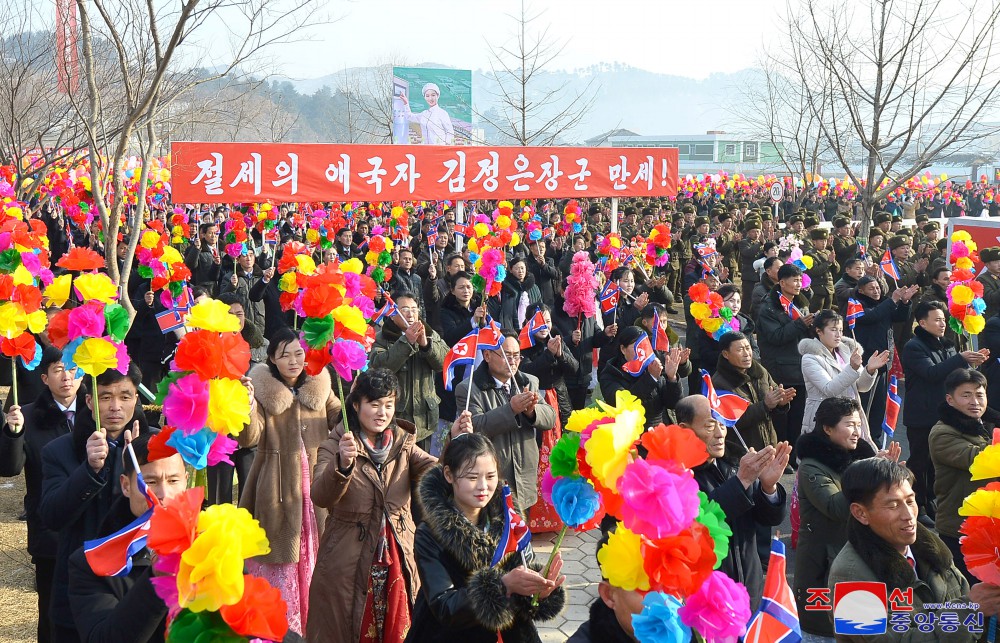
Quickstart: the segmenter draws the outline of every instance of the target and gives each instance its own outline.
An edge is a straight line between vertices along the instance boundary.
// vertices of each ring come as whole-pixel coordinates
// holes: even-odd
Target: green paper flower
[[[731,308],[727,307],[722,307],[720,310],[720,317],[727,322],[731,321],[733,317],[733,312]]]
[[[550,454],[550,469],[553,477],[567,477],[579,475],[577,455],[579,449],[581,434],[567,431],[554,445]]]
[[[385,272],[381,267],[377,267],[372,270],[371,277],[375,283],[380,284],[385,281]]]
[[[307,318],[302,325],[303,337],[306,343],[310,348],[317,349],[322,348],[332,340],[334,335],[334,319],[332,315],[328,315],[320,318]]]
[[[108,333],[115,341],[120,342],[124,340],[129,328],[129,319],[127,310],[119,304],[112,304],[105,307],[104,314]]]
[[[9,273],[12,272],[21,264],[20,253],[16,250],[12,248],[2,252],[0,252],[0,271]]]
[[[700,503],[699,514],[695,520],[707,528],[714,542],[714,551],[716,555],[716,561],[714,569],[718,569],[728,554],[729,539],[733,534],[725,519],[725,513],[718,503],[709,499],[704,492],[698,491]]]
[[[171,370],[164,378],[160,380],[157,386],[157,393],[155,401],[155,404],[162,405],[169,390],[169,386],[185,375],[190,373],[187,371],[175,371]]]
[[[167,287],[174,298],[179,297],[184,290],[185,282],[181,281],[173,281],[168,283]]]
[[[391,253],[387,250],[383,250],[378,257],[378,264],[381,266],[387,266],[391,263],[392,259]]]
[[[476,291],[481,293],[484,292],[486,284],[485,280],[482,276],[478,274],[473,275],[471,281],[473,286]]]
[[[962,321],[961,321],[955,317],[949,317],[948,324],[949,328],[961,336],[964,332]]]
[[[192,612],[184,608],[171,623],[167,635],[167,643],[245,643],[246,638],[238,635],[227,625],[219,613],[210,611],[198,612]]]
[[[148,279],[152,279],[153,275],[153,270],[148,266],[144,265],[140,265],[137,269],[138,274],[143,278]]]

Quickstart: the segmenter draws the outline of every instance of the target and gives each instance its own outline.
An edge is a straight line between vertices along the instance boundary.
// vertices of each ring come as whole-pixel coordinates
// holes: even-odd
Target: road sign
[[[784,192],[784,188],[782,183],[778,182],[774,182],[770,188],[770,195],[771,199],[775,202],[779,202],[783,198]]]

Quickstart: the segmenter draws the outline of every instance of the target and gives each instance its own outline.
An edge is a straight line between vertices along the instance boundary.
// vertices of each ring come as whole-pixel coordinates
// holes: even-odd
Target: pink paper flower
[[[344,276],[345,296],[349,298],[357,297],[360,293],[361,289],[361,284],[360,277],[358,274],[351,272],[344,272]]]
[[[555,479],[552,475],[550,468],[546,467],[543,474],[540,486],[541,495],[545,502],[551,505],[552,503],[551,495],[555,483]]]
[[[33,275],[37,274],[41,268],[41,264],[38,255],[31,251],[21,252],[21,261],[23,266]]]
[[[229,456],[237,450],[238,444],[236,441],[223,434],[217,434],[213,442],[207,455],[207,461],[209,466],[214,466],[220,463],[225,463],[232,466],[234,465]]]
[[[73,309],[69,312],[67,332],[70,339],[74,339],[81,336],[88,337],[100,337],[104,334],[105,320],[100,304],[96,305],[87,304]]]
[[[206,425],[208,417],[209,396],[208,385],[193,373],[180,378],[169,386],[169,391],[164,401],[163,411],[167,424],[174,426],[188,434],[195,433]]]
[[[685,604],[679,610],[681,621],[702,635],[707,643],[736,643],[746,632],[746,626],[751,616],[748,592],[744,586],[735,582],[719,571],[714,571],[695,593],[687,597]]]
[[[628,529],[654,540],[675,536],[690,525],[699,513],[698,485],[690,471],[682,470],[674,471],[640,459],[627,465],[619,483],[618,489],[623,501],[622,520]]]
[[[353,377],[353,371],[360,370],[365,367],[367,360],[367,355],[362,345],[354,341],[337,341],[332,347],[331,352],[335,369],[340,377],[347,381],[352,381]]]
[[[127,375],[131,359],[128,353],[126,345],[123,343],[116,343],[109,337],[105,337],[106,340],[112,343],[116,347],[118,363],[115,369],[123,375]]]

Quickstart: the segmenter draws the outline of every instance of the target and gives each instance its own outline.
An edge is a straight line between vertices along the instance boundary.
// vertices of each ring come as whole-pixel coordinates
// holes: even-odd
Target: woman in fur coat
[[[541,575],[529,544],[523,553],[506,554],[495,565],[493,561],[507,518],[504,495],[499,488],[497,456],[490,440],[479,433],[454,438],[444,453],[441,467],[432,468],[420,482],[418,495],[425,521],[417,528],[414,545],[421,587],[414,611],[413,624],[406,641],[416,643],[497,643],[538,643],[540,639],[533,621],[553,619],[561,610],[565,601],[561,556],[556,556],[547,576]],[[533,594],[539,594],[538,607],[532,606]]]
[[[801,340],[797,346],[802,358],[801,368],[807,394],[801,434],[809,433],[815,425],[815,414],[821,402],[829,397],[846,397],[860,402],[860,392],[870,390],[875,382],[875,373],[888,362],[889,352],[885,351],[873,354],[869,359],[867,365],[863,367],[863,349],[855,340],[843,336],[843,318],[833,310],[824,310],[816,315],[813,326],[815,337]],[[865,416],[861,410],[863,430],[862,438],[875,448]]]
[[[290,629],[301,635],[305,633],[310,583],[327,512],[314,504],[310,496],[311,476],[317,461],[317,449],[340,419],[341,402],[332,391],[330,373],[324,369],[318,376],[308,376],[304,370],[305,356],[297,334],[287,327],[275,332],[268,346],[267,362],[250,370],[256,404],[251,413],[251,424],[239,434],[238,441],[242,448],[257,447],[257,452],[245,484],[241,481],[240,507],[248,509],[266,532],[270,545],[270,553],[247,561],[248,573],[264,577],[280,590],[286,603]]]

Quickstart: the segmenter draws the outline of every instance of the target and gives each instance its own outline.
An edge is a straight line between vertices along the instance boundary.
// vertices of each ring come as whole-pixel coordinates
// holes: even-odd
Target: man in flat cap
[[[804,254],[812,259],[812,267],[805,270],[812,281],[811,289],[813,294],[810,303],[809,310],[816,311],[834,308],[834,285],[835,279],[840,269],[833,249],[828,248],[829,238],[829,230],[817,227],[808,232],[811,247],[806,250]]]

